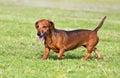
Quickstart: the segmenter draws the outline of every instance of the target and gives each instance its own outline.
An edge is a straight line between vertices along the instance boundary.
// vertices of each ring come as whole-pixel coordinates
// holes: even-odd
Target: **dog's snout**
[[[37,32],[37,36],[40,36],[42,34],[39,32]]]

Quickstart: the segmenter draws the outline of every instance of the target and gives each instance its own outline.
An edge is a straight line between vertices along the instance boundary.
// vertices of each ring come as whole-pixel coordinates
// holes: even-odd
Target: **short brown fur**
[[[70,50],[72,50],[79,47],[80,46],[84,46],[87,50],[87,55],[82,59],[87,60],[91,55],[92,51],[94,51],[98,57],[98,58],[102,58],[101,54],[100,54],[95,46],[96,46],[99,41],[99,39],[97,35],[97,31],[100,29],[103,24],[106,17],[107,16],[105,16],[97,27],[93,30],[81,29],[69,31],[61,30],[57,29],[54,27],[54,23],[52,21],[44,19],[40,20],[37,21],[35,25],[37,29],[38,33],[38,35],[39,37],[44,35],[45,44],[44,42],[45,47],[44,56],[43,54],[42,60],[48,59],[47,58],[49,54],[51,49],[55,52],[58,53],[58,58],[64,58],[64,52]]]

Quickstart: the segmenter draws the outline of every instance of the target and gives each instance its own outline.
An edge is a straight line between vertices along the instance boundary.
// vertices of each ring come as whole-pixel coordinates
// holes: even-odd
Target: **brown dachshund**
[[[35,24],[35,26],[38,32],[37,33],[38,37],[39,36],[40,41],[41,41],[45,40],[45,44],[44,42],[45,47],[44,56],[43,54],[42,60],[48,59],[47,58],[50,52],[50,48],[51,49],[55,52],[58,53],[58,58],[64,58],[64,54],[62,54],[66,51],[72,50],[78,47],[83,46],[87,49],[87,55],[82,59],[87,60],[91,55],[92,51],[96,52],[94,53],[99,57],[97,58],[102,58],[101,54],[98,51],[96,47],[97,43],[98,43],[99,39],[97,35],[98,30],[100,29],[103,24],[106,17],[107,16],[105,16],[100,23],[94,30],[80,29],[69,31],[61,30],[57,29],[54,27],[54,23],[52,21],[44,19],[40,20],[38,20]]]

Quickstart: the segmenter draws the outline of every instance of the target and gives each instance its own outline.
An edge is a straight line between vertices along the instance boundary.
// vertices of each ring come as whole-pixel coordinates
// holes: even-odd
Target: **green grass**
[[[15,0],[9,1],[11,0],[0,0],[0,78],[120,78],[120,24],[119,19],[120,21],[119,13],[120,15],[120,4],[119,6],[120,1],[118,0],[100,0],[96,1],[92,0],[70,0],[70,2],[67,1],[69,0],[58,0],[60,1],[54,0],[43,1],[37,0],[31,0],[27,2],[27,0],[21,0],[19,1]],[[103,26],[100,30],[98,34],[100,38],[100,41],[97,47],[102,55],[103,55],[104,59],[102,60],[97,59],[96,55],[93,52],[93,56],[87,61],[80,60],[82,57],[86,55],[86,51],[87,50],[82,47],[65,53],[65,58],[61,60],[57,59],[57,54],[52,51],[51,52],[47,60],[43,62],[40,58],[42,57],[44,49],[43,42],[41,43],[39,42],[36,34],[36,30],[34,26],[34,23],[39,19],[49,19],[53,21],[54,21],[56,28],[65,29],[67,30],[74,29],[82,28],[87,29],[94,29],[106,14],[107,18]]]

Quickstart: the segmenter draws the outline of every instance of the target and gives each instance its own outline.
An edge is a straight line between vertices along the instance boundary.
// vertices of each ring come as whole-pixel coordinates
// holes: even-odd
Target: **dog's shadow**
[[[84,56],[83,55],[79,56],[71,55],[65,55],[64,58],[63,58],[59,60],[66,59],[82,59]],[[47,59],[49,59],[58,60],[59,58],[55,55],[49,55]],[[41,55],[40,57],[41,59],[43,55]]]
[[[48,59],[57,60],[72,59],[80,60],[86,55],[84,54],[78,55],[73,53],[71,54],[67,53],[67,55],[66,53],[63,59],[60,59],[58,58],[56,53],[52,53],[54,54],[50,54],[48,57]],[[90,60],[95,59],[99,59],[95,56],[93,56],[89,58]],[[39,56],[42,58],[43,55]]]
[[[65,54],[64,58],[62,59],[60,59],[58,58],[56,53],[52,53],[54,54],[50,54],[47,59],[58,60],[71,59],[73,59],[80,60],[84,58],[85,54],[83,53],[79,55],[72,53],[71,54],[69,53]],[[96,59],[98,59],[97,56],[93,56],[89,58],[89,60]],[[40,54],[39,58],[42,58],[43,54]],[[38,54],[37,53],[37,55],[38,55]]]
[[[62,59],[59,60],[68,59],[81,59],[85,56],[81,55],[81,56],[70,55],[64,55],[66,56]],[[55,55],[50,55],[48,58],[51,59],[56,60],[60,59]]]
[[[60,59],[55,55],[51,55],[47,58],[49,59],[58,60],[71,59],[75,60],[79,60],[83,59],[84,55],[77,56],[73,55],[64,55],[66,56],[62,59]],[[90,57],[89,60],[98,59],[96,56],[92,56],[94,57]]]

